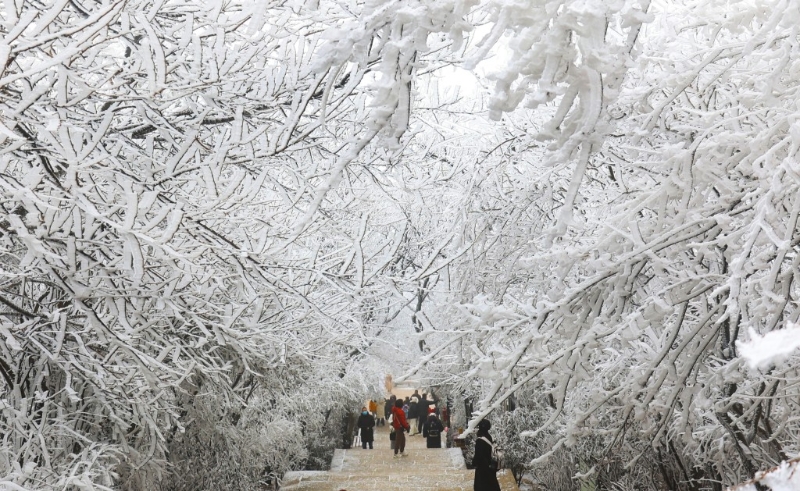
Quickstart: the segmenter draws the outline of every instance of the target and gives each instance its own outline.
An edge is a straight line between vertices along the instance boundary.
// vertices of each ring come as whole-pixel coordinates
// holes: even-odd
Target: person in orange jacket
[[[368,407],[369,411],[375,419],[378,427],[379,425],[380,427],[380,418],[377,413],[377,409],[378,409],[377,403],[373,400],[369,400]]]
[[[405,413],[402,408],[403,404],[402,400],[397,399],[395,406],[392,410],[392,424],[396,434],[394,450],[394,457],[397,457],[399,451],[399,455],[404,457],[408,455],[404,452],[406,439],[404,433],[410,431],[410,426],[406,419]]]

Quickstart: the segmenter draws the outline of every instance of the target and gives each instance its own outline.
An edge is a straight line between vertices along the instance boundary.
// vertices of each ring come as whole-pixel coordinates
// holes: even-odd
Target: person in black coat
[[[391,411],[394,406],[396,401],[396,397],[395,395],[391,395],[388,399],[385,400],[384,411],[385,422],[386,421],[388,421],[391,415]]]
[[[373,449],[375,419],[373,415],[369,413],[366,407],[363,407],[357,423],[359,430],[360,428],[362,448],[366,450],[369,445],[369,449]]]
[[[411,429],[411,433],[409,433],[409,437],[419,433],[418,423],[417,419],[421,416],[419,412],[419,398],[412,396],[410,399],[408,415],[408,421],[410,425]]]
[[[423,425],[423,436],[427,438],[427,448],[441,448],[441,434],[444,430],[443,424],[435,414],[431,413]]]
[[[491,427],[491,423],[485,419],[479,422],[477,429],[477,437],[472,465],[475,470],[474,487],[474,491],[500,491],[500,487],[496,474],[496,470],[491,467],[493,444],[493,440],[488,432]]]
[[[418,421],[417,432],[421,434],[423,430],[423,426],[427,420],[427,417],[430,412],[430,405],[433,402],[427,399],[427,393],[423,393],[419,403],[418,404]]]

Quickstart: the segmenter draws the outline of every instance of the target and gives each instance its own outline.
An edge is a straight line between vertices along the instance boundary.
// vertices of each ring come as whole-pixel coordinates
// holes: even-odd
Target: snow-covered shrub
[[[159,488],[172,490],[225,489],[260,490],[265,483],[276,484],[287,471],[326,469],[330,464],[333,450],[341,445],[342,437],[339,422],[343,414],[359,406],[363,400],[364,382],[357,372],[335,381],[324,378],[324,367],[299,364],[275,370],[257,384],[248,400],[233,399],[211,386],[199,389],[185,417],[186,427],[170,440],[168,459],[170,472],[154,485]]]

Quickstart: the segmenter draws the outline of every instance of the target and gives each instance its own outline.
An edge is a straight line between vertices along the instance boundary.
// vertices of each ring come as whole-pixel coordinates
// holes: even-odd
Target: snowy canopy
[[[740,483],[799,454],[800,180],[800,8],[792,0],[500,0],[80,1],[4,2],[0,53],[0,485],[16,489],[259,489],[288,470],[319,467],[347,429],[347,411],[366,397],[379,397],[385,373],[436,387],[453,400],[469,433],[484,416],[504,421],[529,469],[555,460],[573,490],[575,475],[609,488],[691,489]]]

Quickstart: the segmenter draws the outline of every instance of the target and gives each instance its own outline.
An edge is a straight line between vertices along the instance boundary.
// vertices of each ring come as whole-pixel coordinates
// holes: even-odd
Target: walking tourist
[[[423,393],[422,398],[419,404],[418,432],[422,434],[422,426],[426,423],[428,415],[434,412],[434,401],[431,394]]]
[[[392,411],[392,424],[395,431],[395,435],[394,456],[397,457],[399,451],[399,455],[404,457],[408,455],[405,452],[405,442],[406,444],[405,432],[409,431],[410,427],[403,410],[402,411],[403,401],[398,399]]]
[[[361,441],[362,449],[367,449],[367,445],[371,449],[373,449],[375,418],[367,409],[367,407],[363,407],[357,424],[361,434]]]
[[[437,415],[437,417],[441,417],[439,413],[439,406],[440,400],[439,398],[433,390],[430,391],[429,396],[432,402],[431,405],[434,409],[434,411]]]
[[[433,413],[430,413],[423,426],[422,432],[423,436],[427,438],[426,444],[427,448],[441,448],[441,432],[444,431],[444,426],[437,416]]]
[[[370,399],[368,403],[368,408],[370,413],[372,414],[376,421],[376,425],[380,425],[380,419],[377,413],[377,408],[378,408],[377,404],[374,400]]]
[[[496,462],[493,458],[494,443],[492,438],[489,433],[491,426],[490,421],[485,419],[479,422],[477,429],[477,437],[472,465],[475,469],[474,486],[474,491],[500,491],[500,487],[496,475],[497,469]]]
[[[418,425],[419,409],[419,398],[412,395],[409,406],[408,415],[408,421],[411,427],[411,432],[409,433],[409,437],[419,433]]]
[[[388,399],[385,400],[384,409],[384,415],[385,421],[389,421],[391,414],[392,409],[394,406],[397,399],[395,395],[391,395]]]

